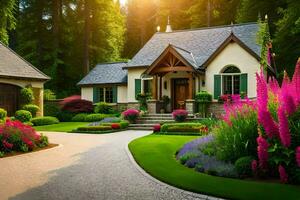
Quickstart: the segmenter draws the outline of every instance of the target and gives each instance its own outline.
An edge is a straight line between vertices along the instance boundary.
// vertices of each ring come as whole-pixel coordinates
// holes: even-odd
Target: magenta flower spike
[[[259,161],[259,165],[261,169],[265,169],[267,168],[268,156],[268,144],[266,140],[267,139],[264,139],[261,135],[257,138],[257,142],[258,146],[257,148]]]
[[[300,147],[299,145],[296,149],[296,161],[299,168],[300,166]]]
[[[294,74],[292,79],[292,83],[294,90],[294,95],[296,99],[295,99],[298,106],[300,103],[300,58],[299,58],[296,65]]]
[[[260,76],[257,72],[256,74],[257,84],[257,106],[262,109],[267,109],[268,99],[268,90],[266,81],[262,72],[261,71]]]
[[[281,106],[278,110],[279,129],[279,134],[282,145],[286,147],[289,147],[291,143],[291,136],[290,134],[288,120],[285,112],[283,108]]]
[[[278,169],[280,177],[281,183],[287,183],[288,181],[288,175],[285,169],[282,165],[279,165]]]

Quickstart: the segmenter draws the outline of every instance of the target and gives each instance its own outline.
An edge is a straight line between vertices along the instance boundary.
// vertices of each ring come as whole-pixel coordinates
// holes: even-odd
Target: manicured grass
[[[153,176],[162,181],[183,189],[204,194],[231,199],[245,199],[254,200],[263,199],[261,200],[270,199],[299,199],[300,191],[300,186],[286,185],[275,183],[268,183],[235,179],[217,177],[199,173],[180,164],[175,158],[175,153],[186,143],[196,138],[195,136],[176,136],[154,135],[150,135],[133,141],[129,144],[129,148],[135,159],[143,169]]]
[[[61,122],[58,124],[49,125],[43,126],[35,126],[34,128],[38,131],[42,131],[65,132],[71,132],[73,130],[78,128],[79,127],[86,126],[90,123],[88,122]]]

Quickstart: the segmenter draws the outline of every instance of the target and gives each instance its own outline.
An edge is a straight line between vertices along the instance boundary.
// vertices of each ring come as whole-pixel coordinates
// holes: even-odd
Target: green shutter
[[[98,87],[94,87],[93,90],[93,103],[98,103],[99,101],[99,88]]]
[[[142,93],[141,92],[141,79],[135,79],[135,98],[137,95],[138,94]]]
[[[247,94],[247,88],[248,84],[247,83],[248,81],[247,74],[241,74],[240,79],[240,93],[243,92],[245,92],[246,96]]]
[[[221,75],[214,75],[214,99],[218,99],[221,94]]]
[[[112,87],[113,97],[113,103],[117,103],[117,86],[113,86],[115,87]]]

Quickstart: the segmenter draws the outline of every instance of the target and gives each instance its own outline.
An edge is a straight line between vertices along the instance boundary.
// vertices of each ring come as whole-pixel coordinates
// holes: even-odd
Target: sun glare
[[[121,5],[125,5],[127,1],[128,0],[120,0]]]

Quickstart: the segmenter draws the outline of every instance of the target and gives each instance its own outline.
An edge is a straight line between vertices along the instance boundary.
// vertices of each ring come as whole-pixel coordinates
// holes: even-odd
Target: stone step
[[[171,120],[159,119],[153,119],[149,120],[141,119],[142,120],[138,120],[137,123],[138,124],[157,124],[169,122],[175,122],[172,118]]]
[[[155,123],[153,124],[130,124],[129,127],[152,127],[160,123]]]
[[[152,131],[153,129],[153,127],[128,127],[129,130],[147,130]]]
[[[173,120],[173,117],[154,117],[144,116],[139,118],[142,120]]]

